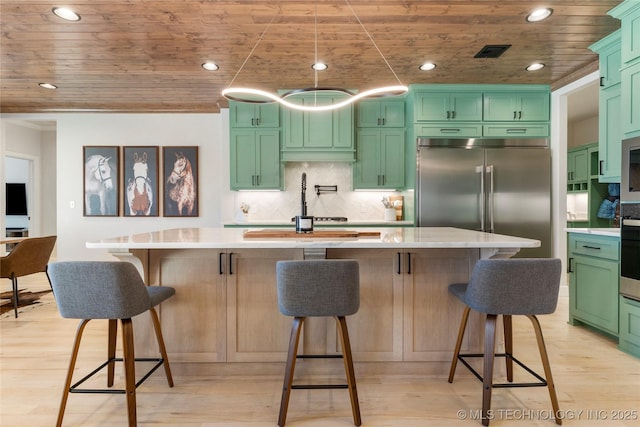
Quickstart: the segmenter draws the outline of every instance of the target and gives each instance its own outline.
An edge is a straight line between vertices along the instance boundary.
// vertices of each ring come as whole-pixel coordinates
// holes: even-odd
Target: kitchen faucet
[[[307,214],[306,193],[306,173],[302,173],[301,194],[301,216],[306,218]]]

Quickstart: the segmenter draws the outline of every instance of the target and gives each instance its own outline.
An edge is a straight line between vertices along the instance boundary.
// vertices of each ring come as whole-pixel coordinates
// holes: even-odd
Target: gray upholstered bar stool
[[[129,427],[137,426],[136,403],[136,388],[141,384],[157,369],[163,364],[169,387],[174,386],[158,317],[154,307],[174,295],[175,291],[172,287],[154,286],[146,286],[134,265],[126,262],[58,262],[49,264],[47,271],[61,317],[81,319],[76,334],[57,421],[57,427],[61,426],[69,393],[103,393],[126,394]],[[73,373],[83,332],[88,322],[93,319],[109,319],[107,354],[107,360],[93,371],[72,385]],[[132,320],[131,318],[146,311],[150,311],[161,358],[135,358]],[[107,389],[81,389],[77,387],[107,366]],[[115,362],[123,362],[125,377],[125,389],[113,389]],[[140,380],[136,382],[135,362],[156,362],[153,366]],[[116,358],[116,337],[118,319],[122,326],[123,358]]]
[[[482,415],[482,425],[489,426],[492,389],[500,387],[514,387],[547,386],[549,393],[556,423],[561,425],[561,419],[558,415],[559,407],[553,381],[548,357],[539,321],[536,316],[552,313],[556,310],[561,272],[561,261],[557,259],[491,259],[479,260],[475,266],[468,284],[451,284],[448,291],[466,304],[462,318],[449,374],[449,383],[453,382],[457,361],[460,360],[483,384]],[[533,325],[545,375],[545,379],[513,356],[512,333],[512,315],[526,315]],[[459,354],[469,314],[471,309],[486,314],[484,341],[484,354]],[[506,364],[507,383],[493,384],[494,357],[505,357]],[[505,353],[495,354],[495,336],[497,315],[502,315],[503,319]],[[535,377],[537,382],[513,383],[513,362]],[[469,357],[484,357],[482,377],[465,359]]]
[[[292,389],[320,389],[347,388],[350,395],[354,425],[361,426],[361,419],[351,350],[345,316],[352,315],[359,310],[359,268],[356,260],[308,260],[306,261],[278,261],[276,269],[278,302],[280,311],[285,315],[294,317],[290,338],[278,424],[281,427],[285,425],[290,394]],[[306,317],[335,317],[341,340],[342,355],[298,355],[298,345],[302,326]],[[337,358],[343,358],[347,384],[327,385],[306,384],[302,385],[293,385],[294,370],[297,358]]]

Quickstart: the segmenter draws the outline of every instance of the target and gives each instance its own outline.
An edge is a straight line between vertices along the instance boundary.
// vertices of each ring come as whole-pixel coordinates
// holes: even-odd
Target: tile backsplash
[[[234,194],[234,216],[240,209],[240,205],[244,203],[249,206],[248,221],[270,220],[290,220],[293,216],[301,214],[301,181],[302,173],[307,173],[307,187],[306,196],[308,215],[317,216],[341,216],[353,221],[383,220],[384,212],[384,207],[381,201],[383,196],[400,195],[404,196],[404,219],[411,219],[412,215],[407,216],[408,209],[413,209],[413,191],[407,191],[399,192],[390,190],[382,191],[353,191],[352,164],[344,162],[286,162],[284,176],[284,191],[239,191]],[[315,185],[331,186],[337,185],[337,192],[322,193],[318,196],[314,190]]]

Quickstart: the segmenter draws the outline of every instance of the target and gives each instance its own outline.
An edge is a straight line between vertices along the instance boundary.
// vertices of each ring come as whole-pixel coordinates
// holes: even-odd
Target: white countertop
[[[565,231],[571,233],[577,233],[597,235],[616,237],[620,236],[620,228],[565,228]]]
[[[355,227],[368,227],[375,226],[379,227],[400,226],[412,226],[414,225],[413,221],[404,220],[400,221],[366,220],[349,220],[345,222],[335,221],[323,221],[314,223],[314,227],[322,227],[343,228],[352,226]],[[282,220],[249,220],[251,221],[243,222],[232,221],[224,224],[225,226],[258,228],[261,227],[272,227],[295,228],[295,223],[290,221]]]
[[[247,239],[243,238],[244,228],[188,228],[170,229],[87,242],[85,247],[117,250],[140,249],[201,249],[214,248],[218,249],[263,248],[408,248],[531,248],[540,246],[540,241],[535,240],[447,227],[389,227],[385,228],[368,228],[367,231],[380,231],[380,237],[342,238],[271,238],[267,239],[251,238]]]

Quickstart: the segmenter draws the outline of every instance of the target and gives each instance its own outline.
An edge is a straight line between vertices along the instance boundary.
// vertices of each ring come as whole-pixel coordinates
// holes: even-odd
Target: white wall
[[[222,114],[62,114],[57,117],[57,157],[59,165],[57,177],[58,249],[58,259],[109,259],[108,252],[85,248],[86,241],[178,227],[204,227],[221,226],[220,202],[223,198],[222,188],[228,188],[228,137],[221,124]],[[83,171],[82,146],[199,146],[199,217],[87,217],[83,216]]]
[[[583,145],[599,141],[599,120],[597,115],[592,117],[587,118],[577,121],[569,122],[568,127],[567,148],[569,149]]]

